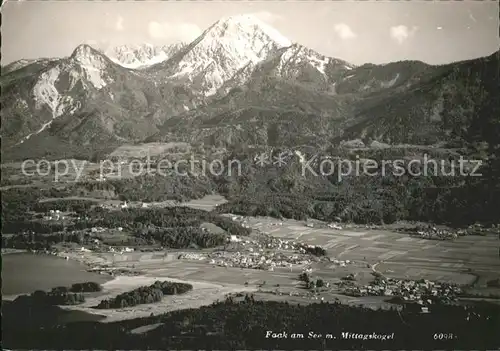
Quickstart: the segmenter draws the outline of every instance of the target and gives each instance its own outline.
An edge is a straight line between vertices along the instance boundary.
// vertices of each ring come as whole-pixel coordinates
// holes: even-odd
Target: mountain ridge
[[[148,43],[131,45],[121,45],[104,50],[103,53],[107,56],[114,62],[126,68],[139,69],[147,67],[167,60],[184,47],[186,43],[179,42],[174,44],[156,46]]]
[[[171,46],[170,56],[160,62],[134,69],[85,44],[78,46],[69,57],[52,60],[36,60],[3,75],[0,80],[3,93],[2,135],[3,149],[16,149],[15,155],[29,153],[28,149],[44,149],[38,144],[43,138],[67,145],[93,147],[148,140],[181,139],[187,141],[210,143],[216,141],[225,145],[258,141],[266,144],[275,136],[271,144],[282,143],[290,146],[296,142],[335,143],[341,140],[369,137],[387,143],[407,142],[428,144],[448,138],[459,129],[467,127],[484,98],[481,94],[492,94],[487,75],[478,72],[483,69],[494,76],[498,52],[486,58],[435,66],[416,61],[402,61],[379,65],[368,64],[356,66],[342,60],[325,56],[297,43],[293,43],[256,18],[244,15],[221,19],[210,26],[193,42]],[[126,54],[122,60],[137,61],[141,47],[148,50],[141,62],[153,59],[165,48],[145,45],[122,48]],[[448,122],[443,122],[443,112],[446,108],[448,117],[460,124],[452,131]],[[471,82],[472,70],[476,78]],[[464,119],[456,117],[465,113]]]
[[[236,16],[221,19],[209,27],[196,39],[167,61],[160,63],[149,68],[150,71],[157,72],[164,79],[186,80],[196,87],[199,91],[209,96],[215,94],[217,90],[226,80],[231,78],[238,70],[249,63],[255,64],[263,60],[280,48],[290,46],[291,42],[253,16]]]

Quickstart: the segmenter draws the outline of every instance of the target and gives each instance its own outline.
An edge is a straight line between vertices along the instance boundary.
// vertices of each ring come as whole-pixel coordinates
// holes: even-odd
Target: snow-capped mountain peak
[[[71,87],[74,86],[75,82],[83,76],[85,80],[90,82],[95,88],[100,89],[102,88],[112,81],[110,77],[108,77],[107,70],[111,62],[107,57],[97,50],[86,44],[82,44],[75,49],[70,57],[70,63],[73,66],[79,66],[80,70],[72,67],[69,72],[71,79]]]
[[[220,39],[226,37],[230,39],[235,39],[236,36],[255,36],[258,31],[267,36],[267,38],[275,43],[280,47],[286,47],[292,45],[292,43],[289,39],[285,37],[274,28],[252,15],[237,15],[223,18],[212,25],[205,33]]]
[[[171,57],[186,45],[185,43],[180,43],[169,45],[157,46],[147,43],[142,44],[130,45],[123,45],[111,48],[105,51],[104,54],[110,58],[114,62],[124,67],[134,69],[141,68],[156,64],[167,60]]]
[[[70,57],[71,59],[79,62],[83,64],[91,64],[96,62],[94,61],[103,61],[101,53],[97,50],[86,44],[81,44],[74,50]]]
[[[219,90],[217,94],[222,95],[226,94],[234,88],[241,86],[253,79],[256,83],[263,77],[273,77],[290,81],[297,81],[325,91],[334,91],[330,84],[335,84],[343,72],[350,70],[353,66],[344,61],[328,57],[321,54],[300,44],[295,43],[290,46],[279,49],[276,53],[265,60],[254,65],[250,64],[239,70],[231,79],[227,80]]]
[[[282,48],[290,46],[292,42],[283,36],[275,29],[251,15],[242,15],[224,18],[216,22],[206,30],[202,34],[179,53],[175,60],[168,61],[169,78],[185,80],[196,82],[202,92],[208,96],[213,94],[229,79],[242,68],[248,65],[254,65],[268,58]]]
[[[296,44],[286,49],[280,57],[280,61],[277,68],[280,73],[287,69],[288,66],[292,65],[297,65],[306,62],[319,71],[320,73],[325,74],[325,66],[329,63],[329,58],[325,57],[310,49],[298,44]]]

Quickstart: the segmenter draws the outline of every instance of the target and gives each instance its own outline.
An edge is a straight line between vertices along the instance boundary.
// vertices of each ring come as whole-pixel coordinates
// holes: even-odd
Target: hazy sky
[[[23,58],[56,57],[69,55],[77,45],[85,42],[96,47],[105,48],[111,45],[147,43],[162,44],[192,40],[211,24],[220,18],[231,15],[252,13],[273,26],[291,40],[307,46],[323,54],[343,59],[355,64],[368,62],[381,63],[406,59],[413,59],[437,64],[489,55],[499,49],[499,6],[497,1],[410,1],[370,2],[310,1],[275,1],[232,2],[226,1],[193,2],[129,1],[112,2],[86,1],[9,1],[2,6],[2,65]]]

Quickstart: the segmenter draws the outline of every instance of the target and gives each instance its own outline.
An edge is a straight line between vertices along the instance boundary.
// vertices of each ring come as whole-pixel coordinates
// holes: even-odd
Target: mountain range
[[[488,97],[498,95],[499,51],[483,58],[437,66],[417,61],[403,61],[380,65],[367,64],[356,66],[339,59],[325,56],[286,38],[273,28],[249,14],[221,19],[208,28],[192,42],[156,47],[148,44],[123,46],[104,51],[85,45],[79,45],[69,57],[19,61],[2,68],[1,89],[2,157],[9,159],[29,157],[73,157],[108,151],[122,144],[149,141],[186,141],[226,147],[233,145],[290,146],[304,145],[324,148],[345,140],[361,138],[392,144],[408,143],[432,145],[463,137]]]
[[[127,68],[138,69],[146,67],[167,60],[187,44],[183,43],[178,43],[170,45],[156,46],[146,43],[145,44],[135,45],[124,45],[113,47],[103,51],[104,55],[108,56],[111,60],[120,65]]]

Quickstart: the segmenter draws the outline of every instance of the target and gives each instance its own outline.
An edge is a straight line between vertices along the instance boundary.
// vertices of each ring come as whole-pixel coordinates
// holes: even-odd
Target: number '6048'
[[[454,339],[454,335],[451,333],[435,333],[433,337],[435,341],[436,340],[449,340]]]

